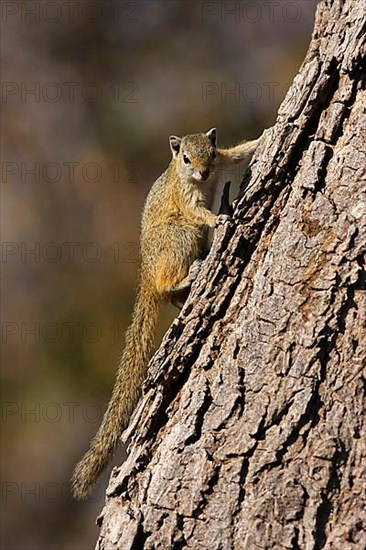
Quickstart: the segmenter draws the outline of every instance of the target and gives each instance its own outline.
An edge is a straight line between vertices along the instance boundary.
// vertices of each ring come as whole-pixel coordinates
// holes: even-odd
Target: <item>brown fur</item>
[[[236,162],[241,154],[242,160],[248,158],[249,144],[235,147],[231,150],[216,150],[216,131],[213,129],[206,133],[189,135],[182,138],[171,136],[172,160],[164,174],[154,183],[147,198],[142,217],[140,243],[141,261],[139,286],[131,324],[125,335],[125,346],[120,362],[112,395],[101,425],[86,454],[77,465],[72,475],[72,489],[74,497],[78,499],[86,498],[90,487],[97,479],[113,453],[137,403],[146,374],[148,363],[154,348],[154,334],[160,305],[165,299],[178,300],[189,288],[190,282],[188,272],[191,265],[200,255],[203,244],[203,230],[205,226],[214,227],[217,218],[206,206],[206,193],[215,184],[219,165],[228,161]],[[199,179],[206,170],[210,173],[207,179]],[[189,164],[184,163],[184,155],[189,158]]]

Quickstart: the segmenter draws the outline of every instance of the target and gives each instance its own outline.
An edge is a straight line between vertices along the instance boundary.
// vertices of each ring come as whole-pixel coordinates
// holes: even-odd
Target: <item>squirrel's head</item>
[[[187,135],[182,138],[175,136],[170,136],[169,140],[173,158],[176,162],[177,170],[180,176],[195,182],[204,182],[208,180],[214,171],[216,155],[216,139],[217,133],[216,128],[212,128],[207,133],[203,133]]]

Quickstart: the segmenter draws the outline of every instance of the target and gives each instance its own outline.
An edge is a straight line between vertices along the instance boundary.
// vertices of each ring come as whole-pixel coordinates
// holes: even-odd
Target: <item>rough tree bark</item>
[[[324,0],[319,3],[310,49],[281,107],[275,127],[267,131],[243,184],[244,191],[235,203],[234,219],[216,230],[213,248],[182,312],[168,332],[151,363],[144,397],[128,431],[132,437],[126,462],[112,474],[105,507],[98,521],[102,528],[97,549],[306,549],[363,549],[366,544],[366,466],[365,407],[366,305],[364,259],[366,234],[365,155],[366,138],[364,40],[365,0]]]

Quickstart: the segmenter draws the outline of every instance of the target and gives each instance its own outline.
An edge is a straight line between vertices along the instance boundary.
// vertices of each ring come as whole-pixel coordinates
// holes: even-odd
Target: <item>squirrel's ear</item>
[[[181,138],[177,136],[171,135],[169,138],[170,147],[174,158],[178,155],[180,149],[181,139]]]
[[[206,134],[209,138],[211,141],[212,145],[216,147],[217,131],[217,129],[215,128],[211,128]]]

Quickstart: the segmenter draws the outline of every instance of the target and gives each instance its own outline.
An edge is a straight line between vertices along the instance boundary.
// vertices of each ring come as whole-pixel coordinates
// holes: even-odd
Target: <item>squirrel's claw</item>
[[[215,226],[217,227],[231,220],[232,218],[230,215],[226,214],[219,214],[217,217]]]

